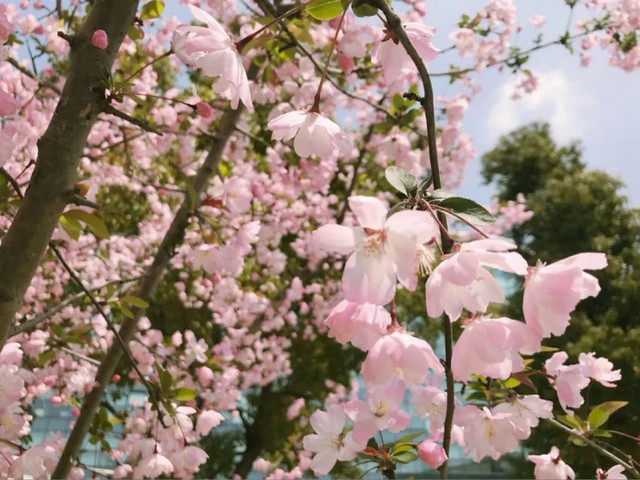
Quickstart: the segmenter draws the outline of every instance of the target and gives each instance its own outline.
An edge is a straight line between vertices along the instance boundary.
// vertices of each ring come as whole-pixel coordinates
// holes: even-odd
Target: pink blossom
[[[15,133],[6,128],[3,129],[0,129],[0,167],[1,167],[12,158],[13,153],[17,145],[15,138]]]
[[[437,386],[430,385],[425,387],[417,387],[413,389],[410,402],[414,410],[414,414],[419,416],[422,419],[429,418],[430,431],[433,433],[443,428],[446,411],[447,393]]]
[[[68,475],[69,480],[83,480],[85,476],[85,473],[83,469],[79,467],[74,467],[70,469],[69,477]]]
[[[93,32],[91,42],[94,47],[104,50],[108,45],[108,39],[107,34],[104,30],[100,29]]]
[[[350,156],[352,147],[350,141],[337,124],[318,113],[295,110],[281,115],[269,121],[267,128],[272,131],[272,139],[287,141],[294,138],[294,151],[301,157],[306,158],[314,155],[321,158],[325,158],[333,154],[337,151],[345,156]]]
[[[430,440],[426,440],[417,445],[417,452],[420,459],[425,463],[434,469],[437,468],[445,462],[448,458],[447,454],[442,446]]]
[[[198,102],[196,105],[196,111],[198,115],[204,118],[210,118],[212,117],[214,112],[213,109],[208,103],[204,102]]]
[[[626,480],[627,476],[623,474],[624,468],[622,465],[615,465],[605,472],[603,469],[598,468],[596,472],[596,480]]]
[[[390,303],[395,294],[396,279],[409,290],[415,290],[417,282],[417,258],[418,247],[433,240],[438,232],[435,222],[427,212],[405,210],[387,218],[387,210],[380,200],[372,197],[353,196],[348,198],[350,207],[358,219],[360,227],[350,227],[335,225],[324,225],[313,233],[313,240],[316,248],[341,254],[351,254],[345,266],[342,281],[343,293],[346,299],[355,302],[382,305]]]
[[[387,334],[387,328],[391,323],[391,318],[389,313],[384,307],[368,303],[362,304],[343,300],[332,309],[325,323],[329,328],[328,336],[335,339],[342,344],[350,342],[356,347],[367,352],[379,338]]]
[[[312,414],[310,420],[316,434],[306,435],[303,440],[303,446],[305,450],[316,453],[310,466],[316,475],[327,475],[337,461],[347,461],[355,459],[357,454],[365,448],[366,444],[359,443],[354,440],[352,432],[343,433],[346,419],[343,405],[332,405],[325,411],[317,411]]]
[[[361,369],[362,375],[367,384],[372,385],[383,383],[396,378],[402,379],[405,383],[410,385],[422,383],[427,375],[429,369],[441,374],[445,371],[428,343],[405,332],[397,331],[391,334],[381,337],[370,349]]]
[[[565,411],[568,408],[579,408],[584,402],[580,392],[589,384],[590,380],[584,373],[582,365],[575,365],[565,366],[564,363],[568,357],[568,353],[560,351],[553,354],[545,363],[545,369],[547,374],[555,377],[553,385],[557,392],[560,404]]]
[[[473,452],[473,458],[476,463],[486,456],[490,456],[496,460],[503,454],[516,450],[518,446],[517,432],[510,420],[510,413],[494,413],[486,407],[481,410],[472,405],[456,408],[454,420],[456,424],[464,427],[464,438],[467,445]]]
[[[494,407],[493,411],[496,413],[506,413],[511,415],[508,418],[516,430],[516,435],[519,440],[527,439],[531,433],[531,428],[535,428],[538,424],[540,418],[553,418],[553,402],[542,399],[537,395],[526,395],[524,396],[517,396],[509,400]]]
[[[404,48],[390,31],[386,30],[385,35],[381,42],[374,46],[371,52],[372,63],[381,64],[385,81],[387,84],[391,84],[403,74],[415,71],[415,67],[413,62]],[[430,41],[435,33],[435,28],[416,22],[408,22],[403,25],[409,39],[417,51],[424,62],[429,62],[435,59],[439,50],[432,45]]]
[[[219,413],[213,410],[206,410],[199,415],[196,427],[196,431],[201,435],[207,435],[211,430],[219,425],[225,418]]]
[[[231,107],[235,109],[241,100],[249,112],[253,112],[253,104],[251,98],[248,79],[243,65],[243,61],[233,42],[220,24],[206,12],[192,5],[188,5],[195,20],[205,23],[208,27],[181,25],[175,29],[172,42],[173,50],[180,59],[187,64],[201,69],[205,76],[218,78],[213,85],[213,90],[231,101]]]
[[[9,36],[14,30],[14,26],[9,20],[6,14],[6,8],[4,4],[0,3],[0,43],[3,43],[7,41]]]
[[[580,353],[579,358],[579,362],[583,369],[584,375],[598,382],[604,386],[611,388],[615,387],[614,381],[615,382],[621,379],[621,375],[620,370],[613,370],[613,364],[607,359],[603,357],[595,357],[594,353]]]
[[[0,117],[9,116],[14,115],[18,111],[19,107],[18,103],[13,96],[0,89]]]
[[[355,441],[364,444],[379,431],[388,430],[393,433],[403,431],[409,426],[410,418],[408,413],[400,409],[406,388],[404,382],[399,380],[373,386],[368,389],[366,402],[358,400],[351,400],[345,404],[345,411],[349,418],[354,421],[353,436]]]
[[[467,57],[475,54],[478,48],[476,41],[475,43],[476,33],[471,29],[465,28],[461,28],[453,31],[449,35],[449,39],[453,41],[460,57]]]
[[[495,278],[483,267],[489,267],[520,275],[527,274],[527,262],[517,253],[508,251],[517,247],[510,241],[503,238],[491,238],[469,242],[461,245],[459,251],[450,255],[434,269],[426,284],[426,295],[427,311],[430,317],[436,318],[445,312],[452,321],[460,317],[463,308],[472,313],[483,313],[487,309],[489,302],[503,302],[505,298],[504,293]]]
[[[533,14],[528,20],[529,23],[537,27],[542,27],[546,22],[546,18],[542,15],[538,14]]]
[[[136,471],[140,476],[154,478],[167,476],[174,471],[174,466],[168,458],[158,453],[155,453],[150,456],[142,458],[136,467]]]
[[[512,373],[522,371],[524,367],[519,353],[532,354],[540,350],[540,338],[528,329],[526,325],[522,322],[506,318],[497,318],[479,317],[466,325],[453,350],[452,371],[455,379],[466,383],[473,374],[504,380],[508,379]]]
[[[527,276],[524,293],[523,306],[525,321],[533,331],[544,337],[563,334],[569,323],[570,315],[580,300],[597,295],[600,289],[597,279],[591,275],[584,272],[585,269],[596,270],[605,268],[607,264],[606,256],[601,253],[581,253],[567,258],[546,266],[540,263],[536,267],[532,267]]]
[[[571,467],[561,460],[558,448],[553,446],[548,454],[538,455],[529,455],[527,458],[535,464],[534,471],[534,475],[536,479],[548,480],[575,479],[575,474]]]
[[[305,405],[305,399],[302,397],[297,399],[291,404],[287,410],[286,415],[287,420],[292,420],[300,415],[300,411]]]

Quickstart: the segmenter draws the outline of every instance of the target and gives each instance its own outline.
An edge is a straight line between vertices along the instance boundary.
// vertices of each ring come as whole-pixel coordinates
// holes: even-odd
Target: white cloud
[[[545,121],[550,123],[554,138],[561,143],[579,139],[587,134],[594,117],[592,109],[596,103],[594,98],[585,91],[580,85],[570,81],[566,73],[560,70],[545,73],[537,72],[539,80],[538,88],[532,94],[524,94],[518,101],[511,98],[518,82],[517,78],[511,78],[496,90],[496,98],[489,113],[487,127],[488,135],[495,141],[499,136],[507,133],[520,126],[535,121]]]

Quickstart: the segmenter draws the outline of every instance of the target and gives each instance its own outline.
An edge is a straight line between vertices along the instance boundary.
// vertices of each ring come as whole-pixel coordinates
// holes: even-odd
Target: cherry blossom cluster
[[[136,294],[130,282],[144,275],[187,190],[191,177],[203,162],[225,110],[244,106],[251,115],[242,115],[222,154],[218,177],[209,184],[200,208],[194,213],[162,285],[188,311],[204,311],[208,323],[223,333],[220,340],[188,328],[168,334],[143,316],[128,350],[147,381],[157,387],[164,371],[171,377],[170,391],[194,392],[195,398],[134,406],[122,413],[122,437],[115,448],[104,448],[116,464],[115,476],[191,478],[208,458],[197,443],[224,420],[237,423],[244,393],[291,374],[290,349],[294,338],[312,342],[323,334],[368,353],[360,371],[366,387],[364,397],[342,385],[327,385],[327,409],[310,415],[302,399],[295,400],[287,414],[311,434],[297,445],[296,466],[289,469],[267,459],[255,460],[254,469],[276,478],[300,478],[306,470],[327,474],[337,461],[353,460],[379,430],[400,433],[408,427],[409,414],[401,405],[407,395],[416,414],[430,422],[430,436],[415,446],[417,456],[434,469],[447,459],[442,445],[447,393],[442,388],[443,364],[429,344],[403,327],[392,307],[397,290],[415,291],[426,280],[426,311],[433,319],[443,314],[464,325],[451,366],[456,380],[470,385],[482,376],[503,381],[525,370],[524,357],[540,350],[541,339],[564,333],[577,302],[598,293],[597,279],[584,271],[604,268],[606,260],[600,253],[581,254],[550,265],[527,266],[509,241],[496,236],[529,216],[521,205],[495,206],[500,221],[485,232],[496,237],[457,244],[452,253],[441,255],[441,229],[431,213],[424,210],[388,211],[390,195],[366,177],[393,163],[418,177],[428,166],[423,116],[401,125],[399,119],[411,109],[391,113],[390,102],[418,80],[415,67],[388,25],[364,22],[348,11],[342,19],[310,24],[304,41],[313,45],[312,53],[264,61],[261,46],[247,50],[247,39],[274,41],[278,27],[265,29],[229,0],[214,6],[209,2],[186,2],[196,24],[182,24],[175,18],[160,18],[139,38],[125,37],[105,94],[110,105],[125,115],[101,114],[91,132],[82,158],[77,188],[86,202],[100,204],[115,199],[115,230],[105,239],[84,227],[76,235],[64,225],[74,210],[93,213],[87,205],[71,205],[51,240],[113,319],[127,313],[126,297]],[[66,443],[55,431],[40,445],[27,442],[32,420],[26,412],[36,398],[46,398],[54,406],[70,407],[75,418],[84,399],[93,390],[97,365],[116,340],[107,322],[89,303],[78,301],[55,308],[78,291],[67,270],[48,253],[33,279],[19,311],[19,325],[45,314],[40,325],[16,332],[0,352],[0,476],[49,477]],[[42,136],[51,119],[65,80],[58,61],[71,50],[64,36],[73,30],[39,1],[0,4],[0,166],[26,190]],[[454,419],[453,440],[466,447],[475,460],[512,451],[539,421],[550,416],[553,404],[534,395],[512,395],[505,404],[459,406]],[[472,57],[476,72],[500,63],[509,55],[513,35],[518,29],[512,2],[492,0],[466,25],[449,36],[461,57]],[[441,100],[437,144],[444,186],[458,187],[468,161],[475,156],[471,138],[462,131],[462,120],[478,89],[467,76],[461,82],[466,91]],[[581,391],[593,381],[611,388],[621,376],[606,359],[584,353],[574,365],[559,351],[543,367],[563,409],[577,409],[583,402]],[[598,44],[612,53],[612,64],[630,70],[638,67],[638,47],[624,44],[624,36],[638,30],[638,13],[631,2],[592,2],[588,6],[610,12],[609,31],[584,23],[583,50]],[[506,299],[493,269],[525,277],[524,322],[487,315],[488,306]],[[426,63],[447,46],[431,44],[435,29],[423,23],[424,4],[412,1],[402,17],[405,31]],[[555,451],[533,458],[537,469],[571,476]],[[26,52],[12,37],[42,44],[43,66],[35,72]],[[139,377],[126,369],[112,380],[120,388],[142,387]],[[0,211],[0,230],[8,229],[17,208],[13,198]],[[89,39],[96,52],[111,45],[105,31],[98,28]],[[333,49],[340,75],[330,68],[325,82],[319,67]],[[125,117],[142,117],[154,130],[138,130]],[[186,68],[205,78],[184,88]],[[75,465],[69,478],[85,478],[84,467]],[[127,213],[133,218],[124,226],[117,221]],[[250,76],[252,61],[261,74]],[[524,89],[534,88],[534,76]]]

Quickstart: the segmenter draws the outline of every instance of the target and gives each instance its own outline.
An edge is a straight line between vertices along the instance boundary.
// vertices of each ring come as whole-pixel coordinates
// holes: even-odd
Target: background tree
[[[571,355],[592,351],[611,360],[622,372],[622,380],[614,391],[601,388],[591,390],[583,407],[596,405],[606,400],[639,398],[640,392],[640,352],[637,347],[640,334],[640,210],[629,206],[626,198],[618,191],[625,185],[622,181],[603,172],[589,170],[581,159],[582,151],[578,142],[559,147],[553,139],[548,124],[535,123],[516,130],[501,138],[495,148],[482,157],[484,182],[496,184],[500,201],[514,200],[520,192],[526,196],[528,208],[535,214],[530,220],[513,228],[510,233],[531,265],[541,258],[550,263],[579,252],[596,251],[606,253],[609,264],[606,269],[594,273],[602,289],[598,297],[580,303],[563,338],[551,338],[549,344],[563,348]],[[562,449],[563,456],[581,478],[591,476],[598,463],[596,459],[577,446]],[[563,446],[568,440],[552,428],[541,426],[525,444],[535,451],[547,451],[553,445]],[[609,428],[637,435],[640,431],[640,415],[637,409],[627,406],[612,416]],[[609,442],[629,453],[638,454],[638,442],[623,436],[614,435]],[[522,314],[522,292],[519,288],[512,296],[506,310],[514,318]],[[521,473],[530,477],[531,465],[523,462]]]

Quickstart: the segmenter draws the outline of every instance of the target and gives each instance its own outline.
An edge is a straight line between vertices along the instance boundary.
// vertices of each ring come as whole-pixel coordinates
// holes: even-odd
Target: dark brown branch
[[[217,140],[211,148],[203,165],[199,168],[192,186],[193,195],[185,195],[182,203],[160,245],[136,296],[150,303],[177,246],[182,242],[191,215],[199,205],[201,196],[205,190],[212,176],[217,173],[220,160],[229,139],[233,133],[243,110],[243,106],[235,110],[228,110],[223,116],[217,129]],[[54,472],[51,478],[67,478],[72,463],[78,455],[83,441],[98,410],[118,364],[122,358],[123,352],[119,342],[114,342],[109,349],[96,375],[94,388],[84,401],[81,411]],[[119,331],[120,336],[125,343],[131,340],[135,335],[138,322],[145,310],[137,307],[133,309],[134,318],[124,318]],[[247,75],[251,80],[259,71],[253,63]]]
[[[138,0],[99,0],[94,2],[90,12],[74,40],[70,55],[69,73],[57,106],[46,132],[38,142],[38,156],[29,187],[17,213],[0,247],[0,308],[0,349],[4,344],[18,308],[22,304],[25,293],[48,245],[51,236],[68,201],[68,192],[72,190],[77,177],[77,169],[88,135],[100,112],[104,99],[104,80],[108,77],[116,55],[129,27],[134,21],[138,4]],[[104,29],[110,41],[106,50],[98,50],[90,44],[94,30]]]
[[[385,0],[372,0],[371,4],[383,12],[386,19],[388,28],[393,32],[417,68],[424,90],[424,98],[422,103],[425,112],[427,127],[427,136],[431,171],[434,189],[442,188],[437,153],[434,96],[431,80],[425,64],[404,30],[401,19],[395,14]],[[453,417],[455,406],[455,386],[451,368],[451,364],[453,348],[453,335],[451,322],[446,314],[443,318],[443,325],[445,340],[445,373],[447,389],[447,403],[444,426],[443,445],[445,452],[449,455]],[[445,254],[451,252],[452,242],[448,234],[446,217],[443,212],[438,212],[438,218],[440,222],[442,234],[441,239],[442,249]],[[443,479],[447,478],[448,460],[440,468],[440,474]]]
[[[107,114],[113,115],[141,128],[143,130],[162,136],[163,134],[162,132],[152,127],[149,123],[137,118],[133,117],[126,113],[121,111],[110,105],[108,105],[103,108],[103,112]]]
[[[22,321],[10,330],[9,337],[28,331],[37,326],[65,308],[66,306],[71,305],[85,298],[87,294],[83,291],[60,302],[50,309],[30,319]],[[114,280],[103,284],[97,287],[91,288],[90,293],[98,292],[110,285],[119,285],[134,282],[139,280],[143,277],[132,277],[134,278]]]

